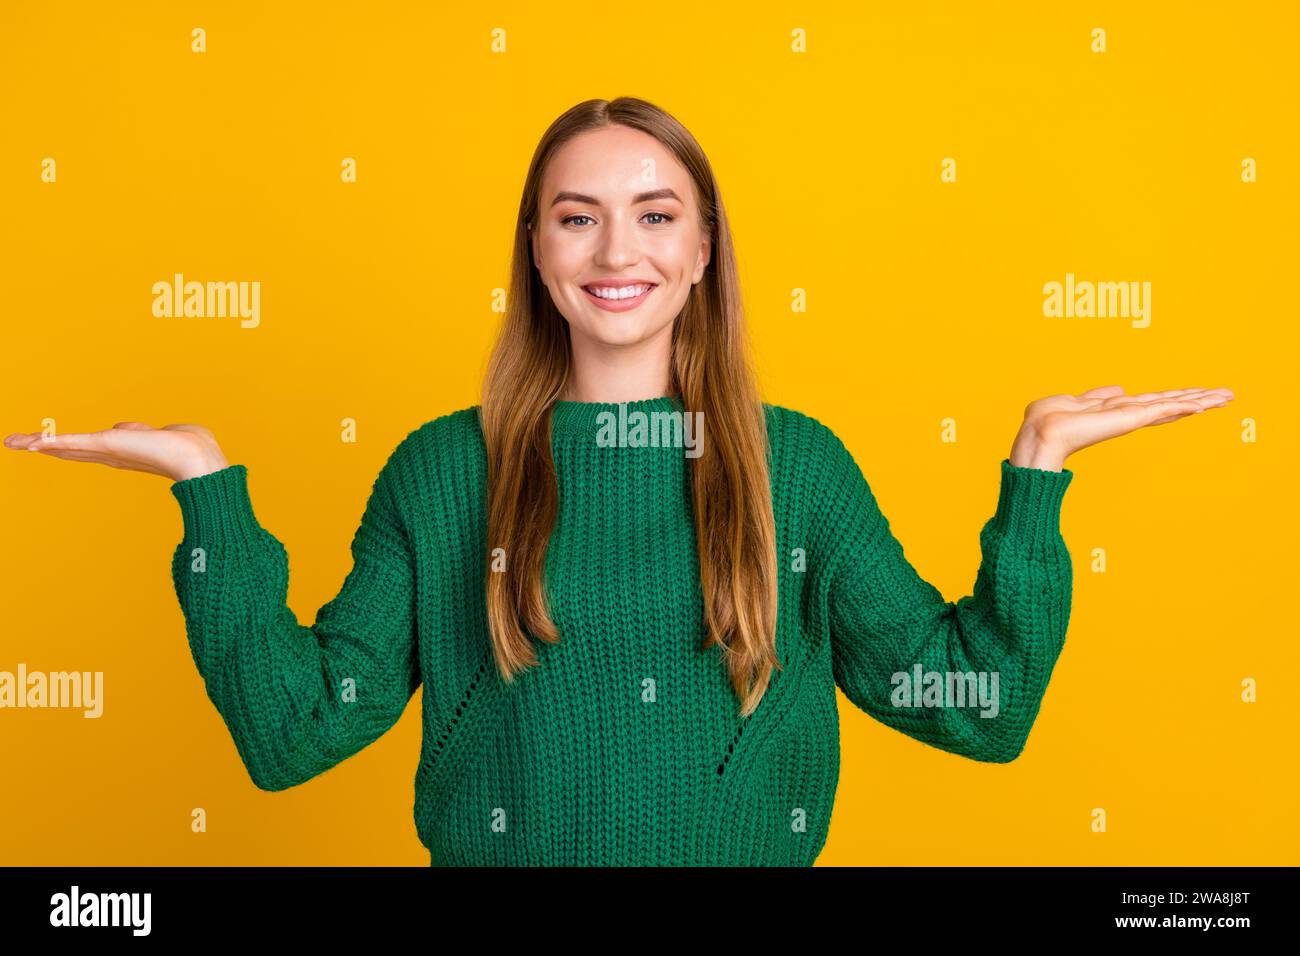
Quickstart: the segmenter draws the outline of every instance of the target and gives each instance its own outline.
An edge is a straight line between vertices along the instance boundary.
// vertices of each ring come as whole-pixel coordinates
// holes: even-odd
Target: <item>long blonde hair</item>
[[[488,493],[486,576],[487,612],[496,666],[507,682],[538,662],[535,646],[521,624],[543,641],[559,642],[543,586],[546,551],[558,512],[558,487],[552,452],[551,413],[568,380],[572,357],[568,326],[533,265],[528,230],[538,222],[541,183],[548,161],[567,140],[581,133],[615,124],[633,128],[653,136],[675,155],[693,179],[702,227],[711,235],[712,256],[702,279],[692,288],[672,330],[671,390],[689,413],[702,412],[710,433],[709,451],[691,461],[694,514],[705,614],[705,648],[721,645],[743,717],[756,710],[776,666],[777,565],[765,416],[748,359],[737,269],[726,215],[710,164],[694,137],[672,116],[641,98],[621,97],[611,101],[592,99],[576,105],[557,118],[543,135],[532,158],[519,207],[505,318],[485,374],[480,420],[486,446]],[[506,548],[506,572],[492,570],[495,547]]]

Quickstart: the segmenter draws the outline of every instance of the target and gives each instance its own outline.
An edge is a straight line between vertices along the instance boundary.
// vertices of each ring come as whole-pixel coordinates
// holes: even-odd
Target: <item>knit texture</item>
[[[912,568],[855,460],[831,429],[798,411],[766,404],[779,572],[778,658],[782,663],[756,712],[743,720],[718,647],[705,649],[688,454],[680,447],[599,446],[600,413],[619,413],[618,404],[559,402],[552,413],[552,441],[559,485],[559,514],[545,564],[557,645],[536,641],[540,663],[508,686],[494,668],[487,627],[484,580],[489,550],[510,544],[486,541],[486,462],[477,405],[441,416],[410,432],[392,452],[375,481],[352,545],[353,564],[339,593],[305,627],[287,605],[288,559],[285,547],[254,517],[244,464],[171,484],[185,525],[172,572],[195,664],[255,786],[276,791],[301,784],[360,751],[394,725],[422,683],[423,742],[415,782],[414,824],[433,865],[811,865],[824,846],[840,772],[837,688],[874,719],[926,744],[979,761],[1007,762],[1022,752],[1067,631],[1073,570],[1059,527],[1062,498],[1074,474],[1013,466],[1003,458],[996,511],[980,532],[982,559],[971,595],[949,603]],[[996,716],[969,695],[962,707],[948,675],[997,675]],[[676,398],[626,402],[626,414],[681,411]],[[947,694],[926,678],[932,671],[950,681]]]

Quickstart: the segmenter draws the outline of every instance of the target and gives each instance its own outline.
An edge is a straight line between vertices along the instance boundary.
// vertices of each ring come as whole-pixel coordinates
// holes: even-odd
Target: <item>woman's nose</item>
[[[609,263],[616,264],[635,258],[636,250],[635,223],[623,219],[618,216],[610,220],[601,234],[600,247],[600,254],[603,260]]]

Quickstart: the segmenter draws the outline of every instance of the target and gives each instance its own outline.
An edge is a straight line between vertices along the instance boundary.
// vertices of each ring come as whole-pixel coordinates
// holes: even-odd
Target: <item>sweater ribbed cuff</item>
[[[1001,460],[1001,483],[997,509],[989,528],[996,533],[1014,537],[1034,546],[1047,544],[1059,536],[1061,508],[1064,495],[1073,478],[1073,471],[1063,468],[1060,472],[1011,465],[1008,457]]]
[[[236,464],[207,474],[173,483],[169,488],[181,507],[186,542],[205,547],[215,544],[250,544],[262,541],[264,533],[253,512],[248,490],[246,465]]]

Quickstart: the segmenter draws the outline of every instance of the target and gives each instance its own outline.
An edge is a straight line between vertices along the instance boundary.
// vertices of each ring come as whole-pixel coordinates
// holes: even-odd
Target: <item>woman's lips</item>
[[[636,308],[649,297],[658,286],[650,284],[641,295],[619,299],[608,299],[600,297],[583,288],[584,294],[599,307],[610,312],[625,312]]]

